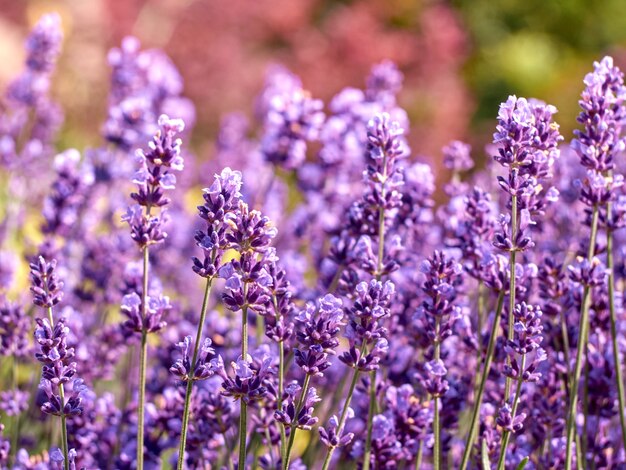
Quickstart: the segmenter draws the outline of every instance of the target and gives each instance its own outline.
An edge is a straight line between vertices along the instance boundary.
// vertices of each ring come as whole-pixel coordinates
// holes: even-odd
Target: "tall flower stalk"
[[[363,174],[368,187],[362,199],[353,204],[350,210],[353,215],[353,225],[358,220],[360,232],[367,232],[360,237],[368,253],[363,262],[363,268],[374,277],[377,282],[397,268],[397,264],[394,260],[385,258],[386,233],[391,223],[395,212],[402,202],[401,188],[404,184],[403,175],[397,165],[398,160],[407,155],[407,150],[402,136],[404,132],[397,121],[392,121],[388,113],[382,113],[376,115],[368,124],[367,134],[369,154],[372,160]],[[376,411],[376,366],[369,368],[370,375],[369,404],[364,460],[364,468],[368,469],[370,464],[373,418]],[[355,338],[350,337],[351,349],[344,362],[352,367],[358,362],[358,357],[383,354],[385,348],[373,344],[369,345],[376,338],[366,338],[354,344]],[[337,429],[339,435],[342,431],[352,398],[352,394],[361,370],[355,366],[351,385]],[[325,469],[329,465],[335,447],[330,445],[326,460]],[[377,243],[374,255],[370,236],[375,237]],[[386,330],[380,329],[381,339],[386,340]],[[382,320],[377,318],[374,324],[378,328],[378,322]]]
[[[294,330],[294,325],[291,318],[294,306],[290,284],[286,277],[286,272],[278,266],[278,257],[267,264],[267,271],[271,279],[271,306],[259,314],[264,316],[265,335],[277,344],[279,353],[278,362],[278,385],[276,409],[277,413],[282,412],[285,389],[285,371],[286,367],[285,354],[285,343],[292,337]],[[287,447],[286,428],[283,424],[280,428],[280,453],[283,463],[288,459],[285,454]]]
[[[500,107],[494,141],[498,148],[498,152],[493,159],[508,171],[508,176],[498,176],[498,182],[507,197],[507,206],[510,210],[510,214],[502,214],[500,222],[501,229],[495,235],[493,244],[498,249],[509,254],[508,268],[509,305],[506,326],[506,341],[512,341],[514,336],[514,313],[516,305],[517,253],[532,247],[533,243],[530,234],[530,227],[536,224],[535,217],[543,214],[547,205],[557,200],[559,192],[554,188],[545,189],[544,184],[552,175],[551,170],[555,160],[559,157],[558,142],[562,140],[558,126],[552,119],[557,109],[550,105],[511,96]],[[472,413],[472,422],[461,465],[462,470],[467,467],[476,432],[476,422],[482,402],[485,381],[493,358],[488,353],[495,351],[493,334],[497,331],[497,325],[493,325],[477,398]],[[509,399],[512,379],[506,376],[505,387],[505,402]],[[499,299],[494,322],[499,323],[502,304]],[[507,368],[511,365],[509,356],[507,358]]]
[[[379,367],[379,362],[388,350],[387,331],[381,324],[390,314],[390,302],[395,290],[394,284],[390,281],[383,282],[372,280],[369,284],[365,282],[359,283],[356,288],[357,297],[347,315],[348,323],[346,334],[350,344],[350,349],[342,354],[339,359],[354,370],[352,379],[340,418],[332,417],[328,428],[320,428],[320,439],[329,448],[322,469],[328,469],[334,452],[337,447],[349,444],[354,436],[349,433],[344,435],[344,428],[346,420],[351,414],[350,404],[360,373],[374,370]]]
[[[601,218],[607,228],[607,244],[611,246],[606,256],[608,263],[613,264],[613,235],[614,225],[611,202],[616,199],[616,189],[623,184],[623,178],[614,176],[615,158],[625,149],[626,145],[621,133],[626,114],[624,103],[626,96],[622,72],[614,66],[612,58],[606,56],[603,60],[594,64],[594,72],[587,74],[584,80],[586,87],[579,102],[582,110],[577,120],[583,125],[583,129],[575,131],[576,139],[572,142],[572,146],[580,158],[580,163],[588,171],[588,176],[581,184],[580,200],[587,206],[587,223],[591,229],[587,255],[587,263],[592,263],[595,254],[597,234]],[[579,323],[579,333],[575,367],[570,379],[569,390],[569,402],[567,418],[567,436],[565,469],[570,470],[572,463],[572,449],[576,426],[576,414],[579,383],[588,340],[589,320],[589,311],[592,300],[590,285],[585,283]],[[619,353],[616,347],[616,339],[614,295],[614,277],[608,276],[610,301],[611,331],[615,362],[620,420],[623,441],[626,446],[626,422],[624,418],[624,389],[621,377],[621,367]]]
[[[461,265],[441,252],[436,252],[422,264],[421,269],[426,278],[422,286],[426,298],[419,307],[414,319],[419,332],[426,335],[432,348],[428,353],[431,358],[424,366],[426,375],[423,381],[425,389],[432,398],[434,411],[433,428],[434,441],[433,450],[433,469],[439,469],[441,465],[441,430],[440,409],[441,397],[449,390],[449,385],[446,379],[447,370],[441,356],[441,345],[444,340],[453,335],[454,325],[460,316],[460,308],[453,303],[457,294],[456,290],[461,280],[460,275],[462,271]]]
[[[232,229],[231,222],[236,219],[241,197],[240,189],[242,184],[240,172],[225,168],[220,175],[215,175],[215,179],[211,187],[204,189],[204,204],[198,207],[199,216],[206,224],[206,228],[197,232],[195,236],[196,245],[203,250],[203,259],[193,257],[193,271],[205,280],[205,288],[195,340],[192,354],[190,359],[188,351],[190,341],[185,338],[183,359],[178,361],[170,370],[186,384],[185,397],[177,469],[183,469],[193,385],[195,381],[206,379],[212,375],[219,363],[213,361],[207,364],[205,351],[210,347],[210,340],[202,341],[204,325],[208,308],[212,284],[214,280],[218,275],[224,253],[230,247],[226,236]],[[199,355],[201,343],[203,352]]]
[[[509,198],[507,205],[510,209],[510,216],[504,216],[501,222],[502,230],[496,234],[494,245],[499,249],[509,253],[509,302],[507,326],[507,341],[513,340],[514,313],[516,305],[516,272],[517,254],[533,246],[528,230],[535,222],[532,217],[543,213],[548,202],[554,202],[558,196],[556,189],[551,188],[545,193],[542,184],[552,176],[551,170],[555,159],[559,157],[558,143],[562,138],[559,133],[557,124],[551,120],[556,111],[556,107],[512,96],[501,105],[498,117],[499,121],[494,138],[494,143],[499,146],[498,153],[493,159],[508,170],[508,177],[498,177],[499,185]],[[505,401],[509,398],[512,380],[507,376],[505,384]],[[507,366],[511,365],[507,357]]]
[[[239,255],[239,259],[234,259],[220,268],[219,275],[226,280],[226,292],[221,296],[226,307],[233,312],[241,312],[241,354],[233,369],[240,379],[247,378],[238,374],[243,371],[247,375],[252,366],[252,358],[248,351],[248,313],[253,312],[258,315],[265,311],[271,299],[269,288],[272,280],[268,272],[269,266],[275,257],[275,251],[268,246],[278,233],[269,219],[258,211],[249,209],[247,204],[240,200],[235,218],[228,222],[234,229],[225,236],[230,248],[234,249]],[[231,394],[240,401],[239,440],[239,467],[245,466],[247,450],[247,420],[248,406],[252,398],[249,394],[236,393]],[[258,370],[265,375],[269,373],[269,364]]]
[[[140,348],[139,392],[137,438],[137,469],[143,470],[144,454],[145,387],[146,383],[148,334],[160,330],[164,325],[161,321],[162,313],[170,307],[166,297],[154,297],[149,294],[149,246],[163,242],[167,235],[163,228],[165,220],[165,208],[171,201],[164,195],[164,191],[175,189],[176,177],[171,171],[182,171],[184,163],[181,153],[181,140],[175,138],[184,128],[184,121],[163,115],[158,120],[159,129],[154,136],[147,151],[137,150],[137,156],[140,166],[132,179],[138,188],[130,196],[137,203],[129,207],[122,219],[130,225],[131,236],[142,252],[143,268],[141,298],[127,296],[123,305],[123,310],[130,318],[126,325],[141,337]],[[158,215],[153,215],[153,209],[158,210]]]
[[[305,375],[299,398],[296,405],[295,398],[295,392],[301,388],[297,385],[291,384],[286,405],[275,413],[275,418],[289,430],[289,439],[283,455],[283,469],[288,470],[290,462],[292,449],[298,429],[308,430],[318,422],[318,418],[312,415],[314,404],[320,400],[314,387],[309,387],[312,377],[324,377],[324,371],[331,366],[330,356],[334,355],[339,342],[337,336],[341,330],[343,316],[342,301],[331,294],[327,294],[315,304],[309,302],[306,307],[297,317],[298,329],[296,335],[299,345],[294,351],[296,364],[301,368]]]

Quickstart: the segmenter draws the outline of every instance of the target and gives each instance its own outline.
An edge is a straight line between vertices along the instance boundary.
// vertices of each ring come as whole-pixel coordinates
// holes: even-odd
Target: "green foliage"
[[[483,121],[492,118],[499,104],[510,94],[515,94],[548,100],[560,109],[558,119],[564,130],[569,131],[575,126],[576,105],[577,97],[583,87],[580,79],[589,67],[589,63],[626,45],[626,17],[623,13],[623,0],[611,0],[592,2],[584,0],[504,0],[495,2],[490,0],[478,0],[466,1],[457,0],[452,2],[460,14],[473,42],[471,55],[465,70],[467,80],[476,96],[477,107],[474,124],[481,127]]]

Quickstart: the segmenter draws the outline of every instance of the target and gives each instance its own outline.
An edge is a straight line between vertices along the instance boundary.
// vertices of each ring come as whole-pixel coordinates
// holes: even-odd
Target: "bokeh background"
[[[221,115],[236,110],[252,113],[255,94],[261,89],[268,65],[280,62],[299,75],[313,95],[327,100],[346,86],[361,87],[371,65],[385,58],[395,61],[405,74],[405,86],[399,100],[412,121],[410,140],[414,155],[426,155],[436,164],[442,146],[453,138],[471,142],[479,159],[485,144],[489,142],[499,103],[509,94],[538,97],[559,107],[558,121],[568,138],[576,124],[577,102],[584,74],[591,69],[593,61],[611,53],[619,65],[626,66],[626,17],[624,0],[483,0],[459,1],[373,0],[364,1],[298,0],[0,0],[0,87],[4,85],[22,69],[23,51],[22,44],[29,28],[43,12],[54,10],[61,14],[66,35],[62,59],[54,81],[54,95],[65,106],[66,120],[59,145],[83,148],[100,144],[99,131],[105,117],[109,72],[106,61],[107,51],[128,34],[137,36],[145,47],[161,47],[170,55],[185,79],[185,94],[196,103],[198,118],[192,144],[199,155],[209,158]]]

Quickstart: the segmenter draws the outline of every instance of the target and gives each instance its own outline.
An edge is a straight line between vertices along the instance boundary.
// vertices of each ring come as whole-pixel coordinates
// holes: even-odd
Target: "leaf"
[[[482,442],[481,450],[481,454],[482,466],[483,470],[491,470],[490,462],[489,460],[488,449],[486,440],[483,439]]]
[[[518,465],[516,468],[516,470],[522,470],[527,466],[525,465],[529,462],[529,458],[527,455]]]

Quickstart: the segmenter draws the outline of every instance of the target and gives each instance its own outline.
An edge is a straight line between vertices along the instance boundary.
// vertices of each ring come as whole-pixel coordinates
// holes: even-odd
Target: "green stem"
[[[11,461],[13,461],[13,457],[16,455],[19,438],[19,426],[20,422],[19,418],[19,414],[16,414],[13,419],[13,427],[12,431],[10,452],[9,459]],[[18,386],[17,373],[18,365],[18,361],[17,356],[15,350],[13,353],[12,376],[12,386],[13,390],[17,390]]]
[[[565,309],[561,309],[561,330],[563,345],[563,350],[566,369],[566,374],[569,374],[569,363],[570,359],[569,354],[569,348],[570,350],[569,342],[567,324],[565,313]]]
[[[64,458],[64,469],[69,470],[69,456],[68,439],[66,417],[63,413],[65,402],[64,386],[61,382],[58,386],[59,393],[61,400],[61,432],[62,450]],[[54,328],[54,321],[52,311],[52,306],[47,308],[48,317],[50,324],[51,328]]]
[[[263,340],[264,332],[264,317],[258,314],[256,315],[255,324],[255,332],[256,344],[258,345],[262,344]]]
[[[523,354],[521,361],[521,365],[514,398],[511,414],[513,420],[515,419],[520,397],[521,389],[523,381],[523,371],[525,370],[526,360],[526,354]],[[504,470],[505,463],[506,457],[506,451],[510,438],[510,431],[506,430],[503,434],[501,445],[500,454],[498,465],[498,470]]]
[[[483,326],[485,307],[484,288],[484,284],[482,280],[479,280],[477,289],[478,293],[477,304],[477,331],[478,335],[477,348],[477,364],[482,360],[482,340],[481,342]]]
[[[434,396],[434,412],[433,429],[434,437],[433,460],[433,466],[434,470],[439,470],[441,461],[441,436],[440,421],[439,396]],[[440,361],[440,351],[441,345],[439,337],[440,331],[440,318],[436,316],[435,323],[435,330],[436,338],[434,346],[434,361]]]
[[[239,430],[239,453],[238,468],[245,469],[246,453],[247,424],[247,404],[241,398],[240,402],[241,410],[240,409]]]
[[[367,431],[366,444],[366,452],[364,458],[363,466],[363,470],[369,470],[370,466],[371,458],[371,446],[373,429],[373,425],[369,425],[369,422],[373,420],[373,417],[376,412],[376,407],[377,403],[376,396],[376,382],[377,370],[370,371],[369,404],[368,416],[369,418]]]
[[[572,447],[576,426],[575,418],[578,395],[578,385],[581,377],[583,357],[586,351],[589,325],[589,312],[591,292],[589,286],[585,286],[583,292],[583,296],[581,304],[581,311],[579,323],[579,336],[575,366],[573,373],[570,379],[569,406],[567,420],[567,436],[566,449],[565,470],[571,470],[572,461]],[[592,216],[591,229],[591,233],[588,252],[588,261],[591,262],[594,256],[596,235],[597,235],[599,212],[598,207],[594,205]]]
[[[147,308],[148,288],[148,278],[149,250],[148,245],[143,247],[143,279],[141,319],[142,319],[142,333],[141,338],[140,361],[139,390],[138,417],[137,442],[137,470],[143,470],[144,460],[144,432],[145,410],[145,393],[146,379],[147,357],[147,332],[145,329],[145,320]]]
[[[239,468],[245,469],[246,451],[247,427],[247,404],[240,398],[239,440]],[[243,292],[244,304],[241,310],[241,352],[242,360],[247,360],[248,350],[248,320],[247,316],[248,306],[247,302],[248,284],[247,282],[244,283]]]
[[[199,346],[202,339],[203,331],[210,295],[212,282],[212,278],[208,277],[206,283],[200,316],[191,364],[191,368],[188,372],[184,407],[179,451],[177,469],[182,470],[184,465],[184,456],[186,448],[186,443],[189,419],[191,399],[193,383],[193,378],[199,351]]]
[[[343,429],[347,416],[348,411],[352,398],[360,374],[360,370],[355,368],[353,376],[348,393],[344,407],[341,414],[336,433],[340,437],[342,433]],[[322,470],[328,470],[335,448],[336,447],[329,447],[325,460],[323,464]],[[365,341],[363,344],[362,350],[363,352],[365,345]]]
[[[295,441],[295,437],[297,432],[297,419],[304,403],[309,386],[311,376],[308,373],[305,377],[302,390],[295,412],[295,421],[291,423],[290,430],[290,434],[288,443],[285,454],[285,458],[283,462],[283,469],[288,470],[290,462],[292,448]]]
[[[373,418],[377,408],[376,385],[376,379],[377,371],[373,370],[370,374],[370,383],[369,404],[367,428],[367,433],[364,457],[363,470],[369,470],[371,457],[371,450],[373,427]],[[377,261],[376,280],[380,281],[382,277],[382,273],[384,261],[385,225],[385,209],[382,205],[378,211],[378,252]],[[383,200],[385,198],[386,188],[385,186],[387,178],[387,154],[385,153],[383,159],[382,167],[383,169],[381,194]]]
[[[513,338],[514,314],[516,295],[516,277],[515,273],[516,255],[517,245],[516,247],[517,227],[517,204],[517,196],[513,194],[512,198],[511,221],[511,242],[513,245],[510,252],[509,268],[510,272],[510,284],[509,305],[507,329],[507,337],[510,342]],[[505,384],[505,392],[504,397],[505,401],[508,401],[510,393],[511,381],[510,377],[506,377]],[[507,366],[510,366],[510,359],[507,355],[506,362]]]
[[[439,401],[439,397],[434,397],[433,400],[434,411],[433,428],[434,437],[433,458],[433,470],[440,470],[441,455],[440,428],[440,418]]]
[[[282,401],[284,389],[284,377],[285,363],[284,342],[280,340],[278,344],[279,354],[278,379],[278,386],[277,409],[282,411]],[[286,440],[286,435],[284,426],[279,426],[281,435],[280,452],[281,461],[285,462]],[[280,316],[278,301],[275,292],[272,296],[272,301],[274,308],[276,320],[278,321]]]
[[[581,452],[583,456],[587,456],[588,434],[588,427],[589,395],[589,365],[588,361],[585,361],[584,368],[583,395],[582,403],[583,405],[583,428],[581,438]],[[580,465],[586,461],[582,460],[578,465]],[[584,342],[587,343],[588,339]]]
[[[242,360],[247,360],[248,348],[248,319],[247,314],[248,308],[247,299],[248,287],[248,283],[246,282],[244,283],[243,292],[244,304],[241,310],[241,342],[242,340],[241,348],[241,352]]]
[[[282,399],[284,387],[284,366],[285,362],[284,351],[284,342],[280,340],[279,345],[279,378],[278,391],[278,403],[277,408],[282,410]],[[286,434],[284,426],[279,426],[280,430],[281,446],[280,457],[281,455],[281,461],[285,461],[286,445]]]
[[[485,386],[490,370],[493,359],[497,334],[497,329],[499,325],[504,301],[504,291],[500,291],[497,302],[496,310],[491,330],[483,369],[477,394],[476,399],[472,412],[472,416],[461,465],[461,470],[466,470],[473,446],[478,430],[478,422]]]
[[[620,354],[618,346],[617,316],[615,306],[615,281],[614,266],[613,243],[613,232],[608,229],[607,236],[607,267],[609,271],[608,283],[609,303],[613,355],[615,367],[615,375],[618,394],[620,424],[622,432],[622,439],[625,452],[626,450],[626,419],[624,413],[624,409],[626,405],[625,399],[624,384]],[[607,217],[610,221],[612,209],[610,202],[607,206]]]
[[[415,468],[415,470],[421,470],[423,455],[424,440],[420,440],[418,447],[418,451],[416,459]]]

